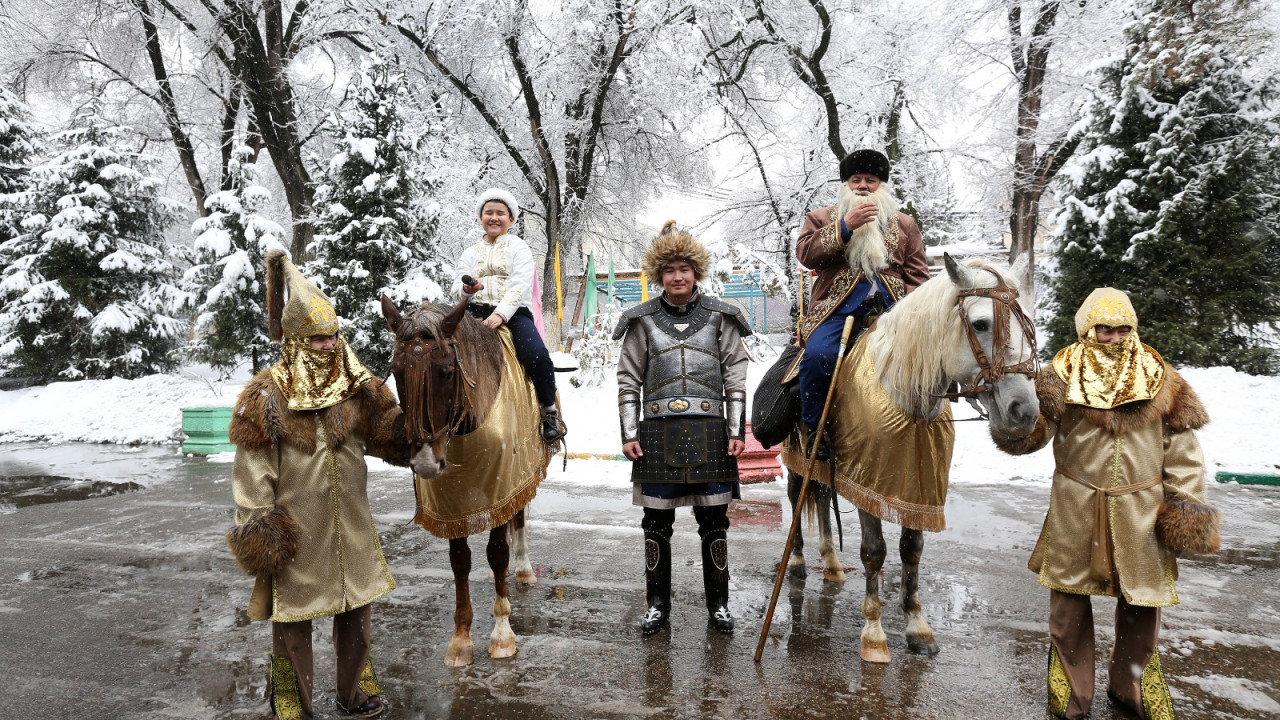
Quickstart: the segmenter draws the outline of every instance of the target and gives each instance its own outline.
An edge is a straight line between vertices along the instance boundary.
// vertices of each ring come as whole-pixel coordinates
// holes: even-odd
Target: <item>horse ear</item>
[[[1010,267],[1010,272],[1013,278],[1018,282],[1020,287],[1029,288],[1031,284],[1029,282],[1030,256],[1030,252],[1025,252],[1017,256],[1017,257]]]
[[[1019,255],[1010,268],[1011,275],[1017,281],[1020,291],[1018,301],[1027,317],[1034,317],[1035,311],[1033,274],[1034,270],[1030,251]]]
[[[976,286],[972,270],[958,262],[948,253],[944,252],[943,257],[945,266],[947,273],[951,280],[957,287],[964,288],[971,288]]]
[[[398,335],[400,329],[404,323],[404,319],[399,309],[390,299],[386,294],[381,295],[381,309],[389,330]]]
[[[452,337],[459,325],[465,313],[466,307],[468,302],[468,298],[464,296],[457,306],[445,317],[441,320],[440,327],[442,339]]]

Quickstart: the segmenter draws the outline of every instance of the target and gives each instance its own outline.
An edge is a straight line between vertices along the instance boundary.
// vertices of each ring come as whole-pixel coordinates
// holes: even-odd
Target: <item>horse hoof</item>
[[[538,579],[536,573],[531,570],[520,570],[515,573],[515,578],[517,582],[526,585],[532,585],[537,583]]]
[[[842,567],[834,570],[830,569],[824,569],[824,580],[829,582],[842,583],[846,582],[846,575]]]
[[[793,556],[788,562],[787,577],[796,580],[802,580],[806,578],[808,569],[804,562],[803,558],[797,558]]]
[[[464,649],[456,649],[451,648],[446,654],[445,661],[445,665],[449,667],[464,667],[473,663],[472,649],[470,645]]]
[[[496,641],[491,641],[489,648],[489,654],[492,659],[499,659],[512,657],[517,654],[517,648],[514,639],[502,642]]]
[[[866,662],[879,663],[885,664],[891,662],[891,656],[887,646],[887,642],[870,642],[864,641],[861,645],[861,659]]]
[[[932,656],[937,654],[940,649],[934,640],[930,638],[917,638],[907,637],[907,644],[909,651],[914,654]]]
[[[446,652],[445,665],[451,667],[463,667],[472,664],[473,660],[473,644],[469,637],[462,640],[456,640],[451,641]]]

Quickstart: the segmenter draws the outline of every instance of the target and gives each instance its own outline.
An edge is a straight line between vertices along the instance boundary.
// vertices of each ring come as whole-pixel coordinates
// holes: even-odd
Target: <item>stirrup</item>
[[[734,630],[734,621],[726,604],[720,606],[710,613],[710,621],[717,631],[727,634],[732,634]]]
[[[565,437],[567,431],[567,427],[561,419],[556,411],[550,411],[542,414],[540,431],[543,441],[548,445],[553,445],[557,443]]]
[[[668,623],[668,613],[657,606],[649,606],[646,611],[641,623],[642,634],[646,636],[651,635],[657,632]]]

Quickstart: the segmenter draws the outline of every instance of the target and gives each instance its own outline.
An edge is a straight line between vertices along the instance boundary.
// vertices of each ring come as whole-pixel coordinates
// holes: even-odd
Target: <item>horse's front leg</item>
[[[469,575],[471,568],[471,554],[466,537],[450,540],[449,548],[450,564],[455,578],[456,600],[454,617],[455,628],[446,652],[445,665],[453,667],[465,666],[472,663],[472,655],[473,645],[470,632],[473,616],[469,594]]]
[[[513,563],[516,581],[522,584],[528,585],[537,584],[537,577],[531,564],[527,545],[525,517],[525,510],[521,509],[514,517],[511,522],[512,532],[512,545]]]
[[[866,590],[862,608],[864,619],[864,626],[861,635],[861,658],[865,661],[879,663],[889,663],[891,658],[887,645],[887,639],[881,624],[881,605],[879,595],[879,579],[887,552],[883,537],[881,520],[867,512],[860,510],[859,515],[861,531],[861,546],[860,553],[866,577]]]
[[[918,592],[918,581],[919,566],[924,545],[923,531],[913,529],[903,528],[900,541],[900,552],[902,563],[902,607],[907,621],[906,637],[909,650],[914,653],[932,655],[939,651],[930,626],[924,618]]]
[[[806,565],[803,554],[803,546],[804,542],[802,526],[798,525],[796,533],[792,543],[791,553],[787,560],[788,574],[792,579],[804,580],[807,573]],[[799,513],[805,509],[798,504],[803,478],[799,473],[789,470],[787,474],[787,490],[793,517],[800,517]],[[806,506],[811,499],[811,495],[806,501]]]
[[[495,600],[493,610],[495,621],[489,647],[489,655],[494,658],[506,658],[516,655],[516,638],[509,622],[511,608],[508,596],[507,575],[510,557],[510,550],[507,537],[508,527],[504,525],[491,530],[486,552],[495,582]]]
[[[813,498],[815,506],[819,536],[819,551],[823,559],[823,574],[826,581],[842,583],[847,579],[841,562],[838,556],[832,534],[832,514],[831,510],[833,487],[823,483],[815,483]]]

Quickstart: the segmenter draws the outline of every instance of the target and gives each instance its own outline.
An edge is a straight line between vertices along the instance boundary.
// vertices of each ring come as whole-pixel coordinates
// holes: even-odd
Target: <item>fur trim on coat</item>
[[[277,505],[269,513],[254,521],[235,527],[226,534],[226,540],[239,565],[247,575],[274,574],[296,558],[300,528],[284,508]]]
[[[1219,525],[1220,519],[1220,512],[1209,506],[1184,500],[1170,499],[1160,505],[1157,511],[1155,530],[1157,538],[1162,544],[1172,550],[1201,554],[1216,552],[1220,547]]]
[[[355,432],[368,442],[368,452],[395,465],[408,466],[410,451],[403,427],[403,414],[390,390],[378,379],[365,384],[349,399],[337,405],[317,411],[288,411],[284,396],[270,375],[269,368],[257,374],[246,386],[238,399],[229,430],[230,441],[239,446],[254,449],[268,447],[274,443],[286,443],[309,455],[316,450],[316,425],[313,414],[321,413],[329,445],[339,447]]]
[[[644,254],[643,267],[650,283],[661,286],[662,269],[667,263],[678,260],[686,261],[692,266],[696,281],[700,281],[705,277],[709,264],[709,255],[705,247],[688,233],[683,230],[678,229],[674,220],[669,220],[664,225],[658,237],[654,239]]]
[[[1149,400],[1132,402],[1112,409],[1082,408],[1087,421],[1096,426],[1120,434],[1135,430],[1159,419],[1172,429],[1178,431],[1199,429],[1209,421],[1208,414],[1196,393],[1172,366],[1165,363],[1165,383],[1156,397]],[[1031,434],[1025,438],[995,438],[996,444],[1007,453],[1018,455],[1033,452],[1045,446],[1053,438],[1047,436],[1047,419],[1055,423],[1061,423],[1065,409],[1066,384],[1050,366],[1044,366],[1036,377],[1036,388],[1041,416]]]

